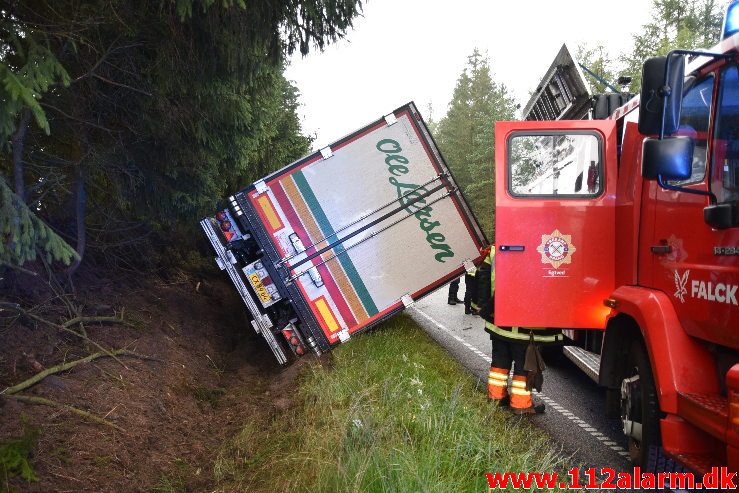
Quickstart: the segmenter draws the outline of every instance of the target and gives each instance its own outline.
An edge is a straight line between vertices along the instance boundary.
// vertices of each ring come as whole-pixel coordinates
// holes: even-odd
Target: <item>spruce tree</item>
[[[467,59],[467,63],[459,77],[446,115],[439,122],[436,137],[442,152],[457,182],[489,239],[494,239],[494,164],[495,142],[494,125],[495,121],[513,120],[516,109],[516,104],[506,87],[493,81],[488,58],[475,49]]]
[[[35,260],[39,251],[44,255],[47,262],[58,261],[68,265],[77,257],[75,251],[29,208],[10,188],[4,179],[0,178],[0,239],[0,265],[12,267],[20,267],[26,262]]]
[[[634,35],[633,49],[620,57],[623,67],[622,73],[632,76],[631,92],[639,92],[642,66],[645,59],[665,54],[674,49],[690,49],[709,48],[719,40],[721,23],[723,16],[722,5],[713,0],[652,0],[652,20],[643,26],[640,33]]]
[[[136,3],[125,0],[25,0],[0,6],[0,79],[6,85],[0,88],[0,126],[4,125],[0,175],[23,177],[14,186],[35,214],[66,235],[77,238],[76,246],[104,256],[106,261],[133,267],[145,261],[176,261],[194,249],[198,219],[214,210],[226,196],[307,152],[311,140],[301,135],[297,109],[298,90],[283,77],[284,62],[288,53],[318,49],[343,36],[361,10],[362,0],[298,0],[291,3],[273,0],[183,0]],[[24,87],[10,85],[20,73]],[[14,162],[22,163],[22,173],[14,173]],[[32,125],[27,124],[30,111],[37,117]],[[4,104],[14,98],[18,103],[14,108]]]

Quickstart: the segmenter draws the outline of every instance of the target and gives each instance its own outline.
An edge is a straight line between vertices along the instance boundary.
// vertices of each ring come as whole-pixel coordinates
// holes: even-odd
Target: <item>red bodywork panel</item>
[[[739,340],[739,226],[716,231],[705,222],[704,209],[711,204],[707,191],[716,194],[718,203],[736,203],[739,155],[736,129],[736,76],[720,88],[725,66],[734,61],[696,57],[685,72],[691,76],[683,96],[689,102],[690,87],[701,89],[679,131],[694,138],[693,174],[679,186],[693,190],[669,190],[641,176],[644,136],[637,130],[638,104],[636,99],[616,111],[611,121],[500,122],[496,127],[496,325],[578,328],[603,328],[607,320],[613,320],[605,336],[604,350],[609,351],[603,382],[615,389],[623,366],[612,356],[622,349],[611,341],[642,335],[647,348],[663,413],[661,424],[664,452],[698,471],[700,463],[727,465],[734,472],[739,466]],[[522,151],[520,142],[511,143],[519,135],[565,135],[594,131],[603,139],[603,193],[586,196],[572,194],[564,200],[557,179],[575,154],[558,153],[558,142],[547,147],[537,142]],[[541,191],[539,168],[552,170],[554,193],[528,194],[532,190]],[[554,257],[548,242],[556,235],[555,250],[569,252],[567,264],[548,265]],[[739,33],[710,50],[722,53],[737,52]],[[622,145],[617,157],[616,128],[623,129]],[[604,315],[603,300],[607,298],[614,310]],[[730,95],[723,104],[721,94]],[[718,118],[726,110],[726,120]]]
[[[591,121],[550,121],[500,122],[496,123],[496,290],[495,323],[503,326],[581,328],[604,328],[609,309],[602,304],[614,289],[616,165],[616,126],[613,120]],[[593,197],[530,196],[514,197],[510,191],[507,161],[510,139],[521,136],[539,135],[543,133],[556,135],[581,134],[595,135],[600,143],[600,163],[604,185],[600,194]],[[571,164],[574,153],[564,157],[559,169]],[[580,187],[586,181],[581,172]],[[551,169],[557,169],[558,162]]]
[[[667,294],[639,287],[624,286],[617,289],[612,296],[618,303],[618,313],[623,313],[634,319],[642,330],[650,358],[662,412],[677,413],[677,392],[695,394],[720,392],[716,378],[707,378],[706,372],[713,368],[713,358],[709,351],[697,341],[686,334],[680,326],[672,302]]]
[[[616,221],[617,229],[615,239],[616,243],[617,261],[615,266],[616,286],[631,285],[638,285],[638,254],[640,224],[647,219],[641,216],[643,178],[641,176],[641,158],[643,138],[639,138],[636,119],[637,111],[625,117],[625,134],[631,136],[622,146],[618,175],[618,180],[616,202]]]

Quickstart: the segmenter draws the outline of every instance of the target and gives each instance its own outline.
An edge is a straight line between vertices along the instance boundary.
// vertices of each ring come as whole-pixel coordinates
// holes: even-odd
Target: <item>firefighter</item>
[[[477,273],[480,309],[479,314],[485,321],[485,330],[489,333],[492,344],[491,366],[488,379],[488,399],[496,402],[501,406],[509,406],[515,414],[532,414],[544,412],[544,403],[534,403],[531,391],[531,385],[527,385],[529,374],[524,368],[528,345],[557,344],[562,342],[563,336],[560,330],[556,329],[505,327],[499,327],[494,324],[495,264],[495,250],[494,245]],[[510,391],[508,387],[508,379],[512,368],[513,372]]]

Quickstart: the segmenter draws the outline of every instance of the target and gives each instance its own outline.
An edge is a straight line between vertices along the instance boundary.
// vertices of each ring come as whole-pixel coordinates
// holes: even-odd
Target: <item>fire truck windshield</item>
[[[682,109],[679,128],[675,135],[691,137],[694,145],[691,176],[687,180],[678,182],[669,182],[673,185],[683,185],[704,181],[708,148],[708,138],[714,79],[713,75],[709,75],[704,79],[695,83],[685,93],[682,100]]]

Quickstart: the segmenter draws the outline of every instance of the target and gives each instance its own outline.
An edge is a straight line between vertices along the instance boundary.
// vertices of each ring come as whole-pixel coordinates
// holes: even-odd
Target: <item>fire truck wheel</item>
[[[626,378],[623,379],[621,387],[621,416],[625,433],[629,440],[629,451],[631,460],[637,465],[647,468],[650,448],[659,446],[660,441],[659,422],[659,404],[653,375],[647,351],[641,341],[635,339],[631,345],[627,362]]]

